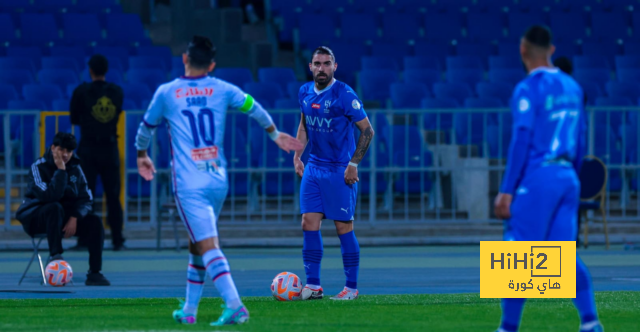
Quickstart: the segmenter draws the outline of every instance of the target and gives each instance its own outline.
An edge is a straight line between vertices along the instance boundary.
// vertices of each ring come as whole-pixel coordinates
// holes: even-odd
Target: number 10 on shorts
[[[480,248],[480,298],[575,298],[576,288],[576,246],[574,241],[481,241]]]

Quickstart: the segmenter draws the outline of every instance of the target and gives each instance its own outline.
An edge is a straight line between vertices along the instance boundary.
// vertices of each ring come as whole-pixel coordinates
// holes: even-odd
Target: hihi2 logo
[[[480,298],[575,298],[576,286],[576,251],[575,242],[571,241],[481,241],[480,252]]]

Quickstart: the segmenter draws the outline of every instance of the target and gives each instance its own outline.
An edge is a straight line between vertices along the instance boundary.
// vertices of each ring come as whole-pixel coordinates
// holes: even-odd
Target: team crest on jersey
[[[361,106],[357,99],[354,99],[352,102],[352,107],[355,109],[360,109],[361,107]]]
[[[312,108],[316,109],[320,109],[321,107],[321,105],[320,104],[312,103]]]
[[[77,177],[74,175],[73,174],[70,178],[70,180],[73,184],[74,183],[77,181]]]
[[[325,108],[324,113],[329,113],[330,111],[329,109],[331,105],[331,100],[326,100],[325,103]]]
[[[103,96],[97,100],[96,104],[92,108],[91,115],[98,121],[102,123],[106,123],[112,120],[116,115],[116,108],[111,99],[106,96]]]
[[[528,99],[526,98],[522,98],[519,100],[519,104],[518,107],[520,112],[523,113],[528,111],[530,107],[530,103]]]

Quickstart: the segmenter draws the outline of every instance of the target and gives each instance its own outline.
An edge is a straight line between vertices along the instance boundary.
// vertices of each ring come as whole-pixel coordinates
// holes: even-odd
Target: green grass
[[[244,298],[244,302],[251,312],[251,320],[245,325],[220,328],[209,327],[209,322],[216,319],[221,311],[219,307],[221,301],[216,298],[203,299],[200,306],[199,321],[195,326],[181,326],[172,321],[171,313],[177,306],[176,299],[74,299],[0,300],[0,331],[180,331],[413,331],[493,331],[497,328],[501,313],[498,299],[480,299],[477,294],[438,294],[425,295],[363,296],[356,301],[334,302],[329,300],[298,302],[278,302],[271,298],[261,297]],[[578,331],[579,321],[577,313],[570,300],[562,299],[530,300],[525,307],[521,331]],[[596,296],[600,318],[607,331],[626,332],[640,332],[640,292],[598,292]]]

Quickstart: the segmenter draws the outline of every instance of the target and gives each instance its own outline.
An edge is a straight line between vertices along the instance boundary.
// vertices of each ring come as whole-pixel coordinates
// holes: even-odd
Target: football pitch
[[[61,288],[41,287],[35,279],[28,279],[20,286],[16,285],[30,255],[26,252],[0,252],[0,331],[490,331],[496,331],[501,315],[499,299],[479,299],[479,246],[440,246],[435,247],[362,247],[359,288],[361,296],[357,301],[336,302],[329,300],[298,302],[278,302],[270,296],[270,281],[278,272],[289,271],[304,277],[300,249],[225,249],[238,288],[251,314],[249,324],[232,327],[212,327],[208,324],[219,316],[221,302],[212,283],[207,282],[196,326],[182,326],[172,321],[171,312],[179,306],[176,298],[184,298],[187,251],[147,251],[105,252],[104,273],[113,284],[109,287],[84,287],[84,272],[87,268],[87,253],[66,253],[65,258],[73,267],[75,284]],[[615,246],[609,251],[596,247],[578,251],[592,274],[600,318],[607,331],[640,332],[640,251],[625,251]],[[521,331],[578,331],[579,319],[571,301],[567,299],[530,300],[525,308]],[[334,295],[345,285],[339,248],[326,248],[322,265],[322,282],[326,295]],[[32,267],[31,276],[36,275],[36,269]]]

